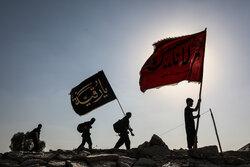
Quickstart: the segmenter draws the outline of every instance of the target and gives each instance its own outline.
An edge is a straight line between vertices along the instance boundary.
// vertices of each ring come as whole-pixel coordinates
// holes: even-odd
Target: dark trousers
[[[195,133],[196,135],[195,130],[194,128],[188,128],[186,129],[187,139],[187,144],[189,149],[190,149],[194,146],[195,138]]]
[[[126,132],[127,133],[122,133],[121,132],[120,137],[114,148],[118,148],[117,149],[125,143],[126,149],[130,149],[130,141],[128,133]]]
[[[32,138],[34,146],[33,149],[30,151],[34,151],[38,152],[39,150],[39,141],[38,143],[37,139],[33,138],[33,140]]]
[[[85,143],[87,142],[89,146],[89,149],[92,149],[92,141],[90,137],[90,135],[82,135],[82,142],[78,148],[78,149],[83,148],[84,148]]]

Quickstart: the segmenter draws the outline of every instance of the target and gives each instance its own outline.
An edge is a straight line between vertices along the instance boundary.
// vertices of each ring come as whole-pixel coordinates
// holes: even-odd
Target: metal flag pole
[[[197,137],[199,125],[200,116],[199,118],[198,116],[197,120],[196,131],[194,143],[194,148],[195,148],[199,147],[197,145]],[[202,85],[203,82],[201,81],[200,89],[199,98],[200,99],[201,99]],[[200,115],[200,106],[202,105],[199,105],[198,111],[198,115]]]
[[[213,122],[215,130],[216,135],[218,142],[221,154],[223,154],[221,145],[218,134],[215,122],[213,114],[211,108],[209,109],[210,111]]]
[[[199,95],[199,99],[201,99],[201,95],[203,82],[203,78],[204,64],[205,50],[206,39],[206,35],[205,34],[204,46],[203,55],[202,68],[201,81]],[[194,143],[194,148],[197,148],[197,137],[199,125],[199,118],[200,120],[199,116],[197,119],[196,132]],[[198,115],[200,115],[200,106],[202,105],[199,105],[198,111]],[[204,30],[207,31],[207,28]]]
[[[123,112],[124,116],[126,115],[120,103],[118,98],[116,97],[117,100],[122,112]]]

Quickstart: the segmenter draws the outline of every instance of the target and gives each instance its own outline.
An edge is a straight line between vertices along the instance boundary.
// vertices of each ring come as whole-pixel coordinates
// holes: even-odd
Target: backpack
[[[77,126],[77,130],[79,133],[83,133],[84,129],[85,123],[81,123]]]
[[[122,120],[119,120],[113,124],[113,128],[116,133],[121,133],[123,128],[123,124]]]

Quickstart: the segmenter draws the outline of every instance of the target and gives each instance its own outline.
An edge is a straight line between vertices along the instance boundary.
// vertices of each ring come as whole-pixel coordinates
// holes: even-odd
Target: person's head
[[[192,107],[193,103],[193,99],[189,98],[187,98],[186,101],[187,106]]]
[[[95,122],[95,118],[91,118],[90,122],[93,123]]]
[[[42,128],[42,124],[38,124],[38,128],[41,129]]]
[[[126,115],[127,118],[131,118],[132,115],[131,112],[127,112]]]

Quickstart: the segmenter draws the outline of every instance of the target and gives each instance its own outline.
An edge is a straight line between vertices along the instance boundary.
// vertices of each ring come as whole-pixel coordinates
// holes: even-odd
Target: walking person
[[[81,134],[82,132],[82,142],[78,148],[76,149],[78,150],[82,150],[80,149],[84,148],[85,143],[87,142],[90,150],[91,148],[92,150],[92,141],[90,135],[91,137],[90,129],[91,129],[94,122],[95,122],[95,118],[92,118],[91,120],[78,125],[77,129]]]
[[[37,128],[34,129],[30,132],[30,136],[33,142],[34,146],[32,150],[31,151],[39,152],[40,144],[39,145],[40,141],[40,133],[42,126],[42,124],[38,124]]]
[[[198,143],[194,143],[198,141],[196,140],[195,142],[196,135],[195,124],[194,119],[198,118],[201,116],[197,114],[195,117],[193,114],[193,112],[198,110],[200,106],[201,99],[199,99],[195,108],[191,108],[193,105],[193,99],[187,97],[186,102],[187,105],[184,111],[185,121],[185,126],[187,138],[187,143],[188,149],[192,149]]]
[[[126,149],[130,149],[130,143],[131,143],[129,138],[129,134],[128,130],[130,131],[132,136],[134,136],[133,132],[132,134],[133,129],[130,127],[129,122],[130,117],[131,119],[132,114],[129,112],[127,112],[125,116],[126,117],[124,117],[120,120],[118,121],[120,125],[119,126],[119,134],[120,138],[119,139],[114,147],[114,148],[119,149],[119,147],[123,145],[125,142]]]

